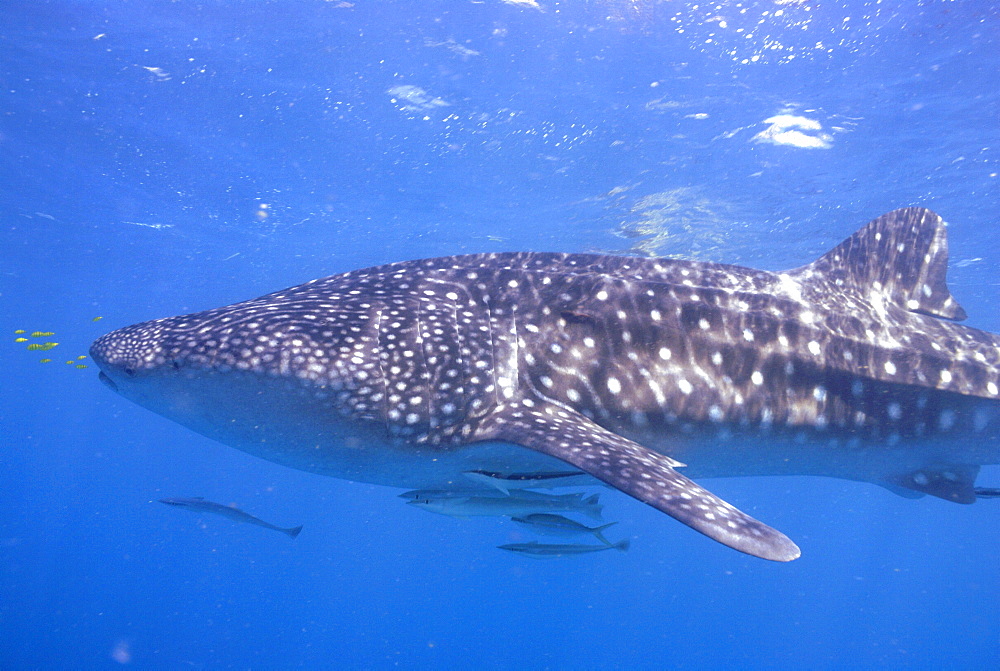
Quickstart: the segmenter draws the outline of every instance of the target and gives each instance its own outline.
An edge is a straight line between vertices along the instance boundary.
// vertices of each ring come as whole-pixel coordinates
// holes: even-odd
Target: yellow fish
[[[79,360],[81,360],[87,358],[87,356],[85,355],[81,355],[76,358]]]
[[[102,316],[99,316],[95,317],[91,320],[94,322],[100,321],[100,320],[104,318]]]
[[[40,360],[40,363],[47,363],[52,362],[52,359],[44,358]]]
[[[79,364],[75,366],[78,369],[85,369],[89,366],[83,364]]]
[[[69,360],[65,362],[68,365],[72,365],[76,363],[75,360]]]
[[[14,334],[23,334],[27,332],[23,329],[22,329],[15,330]]]
[[[20,343],[29,341],[27,340],[29,339],[22,337],[20,337],[15,339],[15,342]]]
[[[33,331],[35,332],[31,333],[31,337],[46,337],[53,336],[55,332],[51,332]]]
[[[49,350],[53,348],[58,345],[58,343],[50,342],[44,343],[35,343],[27,345],[27,349],[31,351],[44,350]]]

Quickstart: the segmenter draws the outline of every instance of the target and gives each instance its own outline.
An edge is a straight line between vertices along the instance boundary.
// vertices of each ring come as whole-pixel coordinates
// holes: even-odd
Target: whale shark
[[[966,315],[947,287],[947,226],[940,216],[925,208],[904,208],[882,215],[815,261],[781,273],[707,262],[568,253],[490,253],[407,261],[330,276],[233,305],[126,326],[97,339],[89,349],[103,382],[124,397],[217,441],[289,467],[355,481],[426,490],[468,487],[467,471],[541,473],[578,469],[738,551],[773,561],[793,561],[801,551],[787,536],[736,508],[695,481],[704,478],[769,475],[817,475],[874,483],[909,498],[930,495],[962,504],[976,501],[975,479],[981,466],[1000,462],[1000,336],[958,324]]]

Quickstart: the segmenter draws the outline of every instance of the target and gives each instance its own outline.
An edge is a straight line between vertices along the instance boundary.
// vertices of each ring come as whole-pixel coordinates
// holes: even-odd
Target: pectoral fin
[[[502,440],[521,445],[563,460],[729,547],[754,556],[776,561],[789,561],[800,557],[800,549],[786,536],[745,514],[676,471],[679,462],[606,430],[578,413],[531,399],[527,399],[506,406],[483,422],[476,435],[479,440]]]

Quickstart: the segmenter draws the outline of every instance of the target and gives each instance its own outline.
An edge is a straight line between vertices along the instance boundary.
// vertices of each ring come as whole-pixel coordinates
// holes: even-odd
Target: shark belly
[[[622,434],[688,465],[677,469],[691,479],[760,476],[821,476],[874,484],[909,498],[930,494],[955,502],[972,503],[976,498],[973,492],[975,479],[981,466],[1000,463],[996,450],[983,443],[981,436],[956,434],[948,437],[929,437],[901,442],[877,442],[865,441],[849,433],[817,432],[812,429],[753,431],[704,429],[667,438],[644,429],[622,430]]]
[[[121,393],[129,399],[204,436],[257,457],[306,472],[358,482],[410,489],[442,489],[473,486],[463,472],[473,470],[539,472],[566,469],[562,461],[508,442],[491,441],[465,445],[414,444],[391,433],[383,422],[346,418],[330,408],[330,391],[314,390],[276,378],[253,373],[230,371],[221,373],[185,371],[161,377],[148,386],[127,388]]]

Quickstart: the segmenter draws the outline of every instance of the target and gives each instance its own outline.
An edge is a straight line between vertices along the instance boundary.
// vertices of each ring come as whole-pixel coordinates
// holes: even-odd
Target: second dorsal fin
[[[801,278],[819,274],[829,281],[866,291],[875,290],[883,292],[891,302],[907,310],[954,320],[964,320],[967,314],[951,295],[946,283],[948,256],[946,225],[939,215],[926,208],[904,208],[892,211],[872,221],[816,261],[795,271]]]

